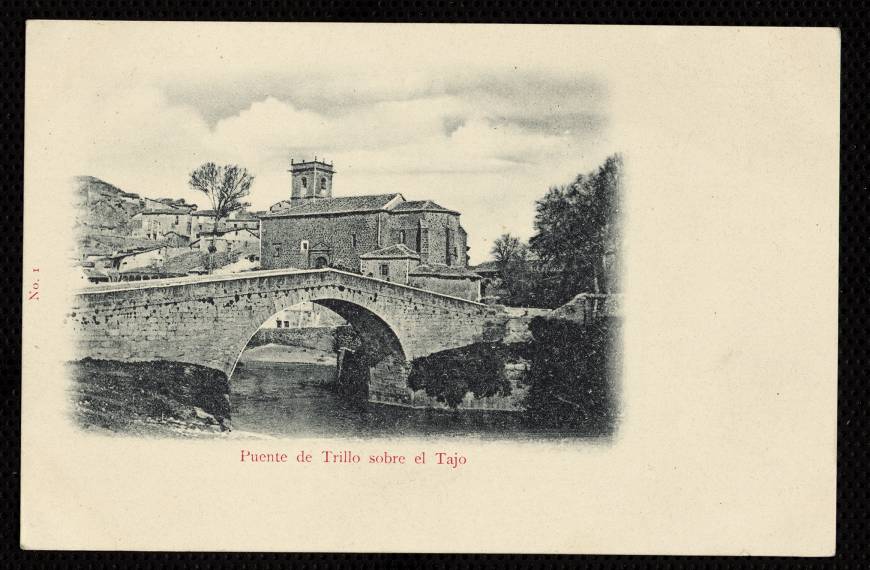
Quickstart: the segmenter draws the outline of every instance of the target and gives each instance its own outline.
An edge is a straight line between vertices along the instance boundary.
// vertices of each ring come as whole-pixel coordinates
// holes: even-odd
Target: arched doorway
[[[322,241],[319,241],[312,246],[309,251],[309,257],[308,259],[310,268],[322,269],[330,266],[330,262],[332,251],[330,245]]]

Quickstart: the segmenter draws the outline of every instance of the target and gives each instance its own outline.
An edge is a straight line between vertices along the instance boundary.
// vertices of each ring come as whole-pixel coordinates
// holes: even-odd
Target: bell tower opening
[[[332,197],[334,169],[333,164],[320,160],[315,156],[314,160],[306,160],[296,161],[292,156],[290,162],[291,184],[291,207],[309,200]]]

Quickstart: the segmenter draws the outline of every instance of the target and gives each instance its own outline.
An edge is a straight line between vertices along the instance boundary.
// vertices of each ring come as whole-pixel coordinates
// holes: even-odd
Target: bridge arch
[[[385,358],[372,367],[371,383],[376,387],[370,394],[372,401],[401,403],[409,398],[406,382],[408,362],[433,352],[499,338],[508,332],[508,315],[501,309],[420,289],[333,269],[309,270],[259,270],[247,273],[96,285],[76,293],[74,306],[64,318],[81,356],[127,361],[162,360],[198,364],[217,369],[230,376],[235,368],[239,356],[257,329],[277,312],[302,302],[315,302],[338,312],[359,330],[367,331],[371,340]]]
[[[374,364],[389,358],[393,364],[403,364],[407,362],[407,353],[402,341],[384,316],[375,308],[331,296],[307,299],[313,303],[331,310],[343,318],[354,330],[362,342],[361,350],[365,351],[366,360]],[[235,358],[227,374],[231,378],[243,353],[256,333],[268,322],[281,312],[306,301],[304,300],[283,307],[271,313],[257,325],[251,327],[243,336],[245,342],[233,349]],[[254,324],[259,317],[253,317]]]

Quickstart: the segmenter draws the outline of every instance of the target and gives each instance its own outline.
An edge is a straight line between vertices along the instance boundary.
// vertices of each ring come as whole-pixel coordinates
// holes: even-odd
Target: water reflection
[[[234,371],[231,381],[232,426],[234,430],[260,433],[278,437],[359,437],[392,436],[470,436],[488,439],[503,437],[513,439],[566,437],[560,433],[526,428],[517,413],[476,411],[460,412],[415,409],[350,401],[333,392],[329,385],[334,380],[335,369],[334,365],[267,362],[248,362]]]

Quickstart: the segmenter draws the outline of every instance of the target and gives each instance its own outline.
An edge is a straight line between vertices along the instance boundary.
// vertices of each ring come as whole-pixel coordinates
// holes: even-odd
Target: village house
[[[291,162],[291,199],[274,205],[261,219],[262,267],[266,269],[289,267],[301,268],[332,267],[360,271],[360,255],[382,249],[394,244],[402,244],[419,255],[421,262],[465,267],[467,263],[466,233],[459,221],[460,214],[429,200],[407,201],[401,193],[339,197],[332,197],[334,168],[331,164],[316,160],[302,163]]]
[[[81,279],[89,283],[102,283],[111,281],[109,274],[103,269],[95,267],[95,261],[84,261],[77,264],[81,271],[80,275]]]
[[[403,244],[395,244],[385,248],[366,253],[360,255],[360,270],[363,275],[401,284],[408,284],[410,271],[420,265],[420,255]]]
[[[309,301],[289,307],[275,314],[272,319],[263,324],[263,328],[290,328],[335,327],[348,324],[340,316],[327,308]]]
[[[157,202],[158,205],[150,205],[133,216],[131,220],[133,225],[132,236],[134,237],[155,240],[161,240],[165,234],[172,232],[189,236],[191,232],[191,207],[176,207]]]
[[[260,219],[258,213],[252,213],[245,210],[238,210],[230,213],[227,219],[221,222],[222,229],[228,230],[233,229],[241,229],[245,228],[258,233],[260,226]],[[259,212],[260,216],[265,212]]]
[[[109,265],[106,269],[111,269],[122,273],[126,271],[143,268],[150,265],[159,264],[165,262],[167,246],[161,245],[155,245],[153,247],[124,252],[119,252],[108,257]]]
[[[259,233],[260,224],[260,220],[258,216],[244,210],[238,210],[230,213],[226,218],[221,220],[220,223],[216,223],[216,214],[214,210],[201,210],[191,212],[191,230],[190,235],[193,240],[203,234],[218,231],[241,229],[248,229]]]
[[[162,241],[171,247],[188,247],[191,242],[191,237],[187,234],[181,234],[174,231],[168,231],[162,235]]]
[[[199,249],[207,252],[210,244],[214,244],[215,252],[234,251],[245,248],[250,249],[258,249],[260,239],[258,233],[248,228],[245,227],[237,229],[228,229],[204,232],[200,234],[199,238],[190,243],[190,247]]]
[[[395,244],[386,248],[360,255],[361,271],[363,275],[418,288],[430,290],[469,300],[478,301],[481,297],[481,276],[463,267],[435,263],[431,264],[421,264],[419,255],[402,244]]]
[[[451,296],[474,301],[481,301],[481,276],[464,267],[448,266],[441,264],[429,264],[427,265],[419,265],[411,270],[408,275],[408,284],[412,287],[434,291]]]
[[[216,214],[214,210],[199,210],[191,212],[191,229],[189,233],[192,239],[196,239],[203,233],[211,232],[215,230]]]
[[[183,273],[165,271],[164,266],[165,262],[172,254],[173,248],[162,245],[156,245],[152,247],[121,251],[116,253],[80,263],[83,279],[90,283],[145,280],[183,276]]]
[[[185,236],[191,240],[198,238],[200,234],[231,229],[247,229],[258,232],[260,223],[259,219],[256,215],[242,210],[233,212],[225,219],[216,224],[216,215],[214,210],[196,210],[196,206],[187,204],[175,205],[149,199],[147,207],[132,217],[133,227],[132,236],[145,239],[160,240],[171,234],[179,236]]]

